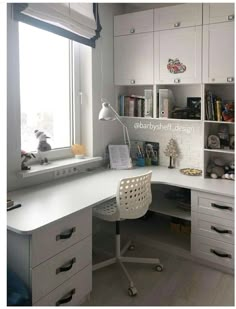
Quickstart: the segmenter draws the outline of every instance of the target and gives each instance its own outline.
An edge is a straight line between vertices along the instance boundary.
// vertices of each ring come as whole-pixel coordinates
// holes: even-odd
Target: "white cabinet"
[[[201,47],[202,29],[200,25],[195,27],[191,27],[179,29],[159,31],[159,34],[155,32],[155,51],[154,53],[155,57],[159,57],[159,60],[155,60],[155,83],[159,84],[192,83],[201,83]],[[159,37],[159,43],[157,42]],[[159,65],[159,71],[158,68],[158,63]]]
[[[126,14],[114,16],[114,36],[126,35],[130,34],[139,33],[153,32],[153,10],[148,10],[144,11]]]
[[[29,235],[19,234],[8,230],[8,265],[23,281],[31,292],[33,305],[46,305],[44,306],[65,304],[70,305],[78,305],[85,300],[86,296],[92,291],[92,209],[84,209],[84,210],[61,219],[34,231]]]
[[[144,85],[153,84],[153,32],[148,33],[136,34],[124,36],[119,36],[114,38],[114,49],[115,83],[117,85]]]
[[[227,22],[225,23],[221,23],[206,25],[203,26],[203,83],[230,83],[234,82],[234,22]]]
[[[189,4],[184,4],[155,9],[154,12],[154,31],[161,30],[172,29],[186,27],[201,25],[202,23],[202,4],[200,3],[193,3]]]
[[[148,10],[135,13],[120,15],[114,17],[114,79],[116,85],[147,85],[153,84],[153,10]]]
[[[203,24],[219,23],[223,22],[230,21],[234,20],[234,3],[209,3],[211,4],[204,3],[203,6]]]
[[[212,262],[216,265],[220,265],[232,269],[234,268],[234,199],[230,197],[202,192],[191,190],[191,210],[192,222],[191,245],[191,254],[199,258]]]

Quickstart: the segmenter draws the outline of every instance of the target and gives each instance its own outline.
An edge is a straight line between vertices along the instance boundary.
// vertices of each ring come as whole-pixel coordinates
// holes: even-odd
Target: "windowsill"
[[[30,177],[38,175],[47,173],[48,172],[53,172],[59,170],[65,169],[66,168],[78,166],[90,163],[102,161],[104,159],[101,157],[85,157],[84,159],[70,158],[59,160],[52,161],[47,165],[41,165],[39,164],[31,165],[31,169],[26,171],[20,171],[18,174],[23,178]]]

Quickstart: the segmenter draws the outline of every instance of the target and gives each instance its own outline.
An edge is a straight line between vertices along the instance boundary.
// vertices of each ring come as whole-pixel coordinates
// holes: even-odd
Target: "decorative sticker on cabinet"
[[[177,58],[173,59],[169,59],[168,61],[167,68],[168,69],[170,73],[174,74],[183,73],[186,71],[186,67],[183,63],[179,62],[181,61]]]

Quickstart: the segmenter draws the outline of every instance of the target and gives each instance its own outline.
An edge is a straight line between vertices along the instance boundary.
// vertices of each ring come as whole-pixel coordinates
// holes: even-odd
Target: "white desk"
[[[233,237],[234,181],[224,180],[205,179],[199,176],[185,176],[176,169],[170,169],[163,167],[145,167],[128,170],[99,170],[92,173],[86,173],[80,176],[77,175],[21,190],[8,193],[8,197],[22,204],[22,207],[10,211],[7,216],[8,230],[8,261],[11,266],[32,291],[32,300],[34,305],[54,305],[58,302],[68,301],[68,305],[78,305],[92,289],[92,207],[104,201],[116,196],[118,181],[122,178],[143,173],[152,170],[152,183],[169,185],[191,189],[192,225],[191,253],[200,258],[233,268]],[[209,254],[207,247],[221,248],[224,252],[229,253],[230,258],[224,258]],[[213,234],[211,228],[212,224],[232,230],[230,235]],[[209,224],[209,230],[202,230],[200,224],[206,216]],[[212,204],[225,209],[211,208]],[[60,272],[56,275],[57,269],[67,269]],[[199,254],[200,247],[204,248]]]
[[[187,188],[199,191],[231,197],[234,197],[234,181],[227,180],[205,179],[200,176],[188,176],[181,174],[179,170],[175,169],[169,169],[165,167],[145,167],[129,170],[109,170],[97,171],[93,173],[87,173],[78,178],[78,175],[71,177],[35,186],[22,190],[9,192],[8,197],[21,203],[22,207],[9,212],[7,218],[8,229],[18,233],[31,233],[32,231],[52,222],[81,210],[87,207],[92,207],[102,202],[115,196],[118,182],[121,178],[139,174],[152,170],[152,183],[158,183]]]

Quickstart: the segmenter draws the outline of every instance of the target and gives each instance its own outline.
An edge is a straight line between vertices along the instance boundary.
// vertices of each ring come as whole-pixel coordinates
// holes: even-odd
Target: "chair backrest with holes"
[[[118,208],[120,213],[120,219],[133,219],[141,217],[146,213],[152,201],[151,184],[151,180],[152,172],[150,172],[137,176],[121,179],[118,185],[117,195],[116,199]]]

